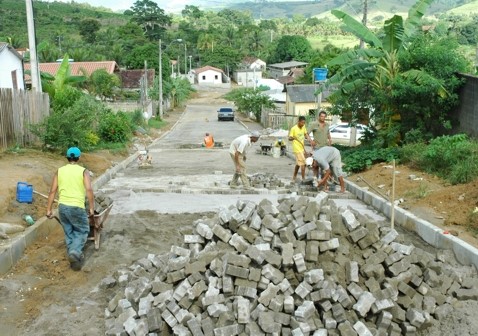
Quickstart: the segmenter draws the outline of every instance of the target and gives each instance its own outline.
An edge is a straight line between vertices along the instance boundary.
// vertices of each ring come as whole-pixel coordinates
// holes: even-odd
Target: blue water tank
[[[326,68],[314,68],[313,71],[314,81],[325,81],[327,77],[328,69]]]

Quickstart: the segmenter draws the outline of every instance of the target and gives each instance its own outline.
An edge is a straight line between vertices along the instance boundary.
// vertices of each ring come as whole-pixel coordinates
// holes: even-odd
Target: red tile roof
[[[99,62],[71,62],[70,65],[71,75],[83,75],[82,71],[84,70],[89,77],[95,70],[101,69],[105,69],[109,74],[112,74],[119,71],[119,68],[115,61],[101,61]],[[61,63],[55,62],[57,63],[39,63],[40,72],[48,73],[54,76],[57,72],[59,67],[60,67]],[[24,70],[30,70],[30,63],[24,63]],[[26,79],[30,79],[27,74]]]
[[[224,73],[224,71],[220,69],[210,66],[203,66],[205,67],[198,68],[194,70],[196,74],[197,74],[210,70],[222,73]]]

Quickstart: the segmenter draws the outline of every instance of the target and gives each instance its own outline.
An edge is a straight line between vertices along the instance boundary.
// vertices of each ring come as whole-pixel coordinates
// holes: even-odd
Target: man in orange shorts
[[[305,178],[305,172],[306,168],[305,157],[305,150],[304,139],[306,139],[311,143],[313,143],[307,132],[305,125],[305,116],[299,116],[297,125],[292,127],[289,132],[289,141],[292,141],[292,150],[295,156],[296,160],[296,164],[294,170],[292,181],[296,182],[297,175],[300,167],[301,171],[302,182]]]

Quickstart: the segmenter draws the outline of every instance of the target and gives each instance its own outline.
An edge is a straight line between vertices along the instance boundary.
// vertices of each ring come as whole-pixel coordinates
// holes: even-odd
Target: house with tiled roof
[[[71,75],[75,76],[79,76],[84,75],[89,76],[95,71],[99,69],[104,69],[110,74],[119,74],[119,67],[115,61],[95,61],[91,62],[69,62],[70,67]],[[59,61],[54,63],[39,63],[39,68],[40,72],[51,74],[53,76],[55,76],[61,64]],[[30,64],[25,64],[24,70],[30,70]],[[27,74],[26,78],[26,82],[29,83],[30,82],[30,78]]]
[[[23,66],[23,57],[11,46],[8,43],[0,42],[0,88],[23,89],[25,88]]]
[[[230,83],[229,77],[225,74],[223,70],[210,66],[206,66],[192,70],[195,76],[195,82],[199,85],[218,85],[226,83]]]

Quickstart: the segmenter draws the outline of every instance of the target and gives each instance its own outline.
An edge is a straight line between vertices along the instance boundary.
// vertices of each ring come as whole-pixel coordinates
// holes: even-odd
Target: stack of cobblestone
[[[103,192],[99,191],[94,193],[95,207],[94,205],[95,213],[95,214],[99,214],[101,213],[110,206],[113,202],[113,200],[107,195]],[[86,198],[85,203],[85,209],[89,209],[88,201]]]
[[[449,263],[450,254],[443,250],[432,254],[404,241],[397,232],[350,209],[337,208],[327,201],[327,193],[319,193],[315,199],[303,196],[282,198],[276,206],[266,199],[257,204],[239,200],[235,206],[220,210],[215,218],[205,218],[195,221],[193,233],[184,236],[184,246],[172,246],[169,254],[157,255],[151,254],[103,280],[102,287],[118,287],[117,294],[110,300],[106,309],[106,335],[161,335],[165,334],[202,336],[259,335],[341,335],[345,336],[398,335],[414,335],[418,329],[426,328],[433,319],[442,319],[451,311],[457,300],[478,299],[476,269]]]
[[[286,185],[282,181],[276,174],[270,173],[257,173],[249,177],[250,182],[251,186],[258,188],[261,188],[274,189],[282,188]]]

